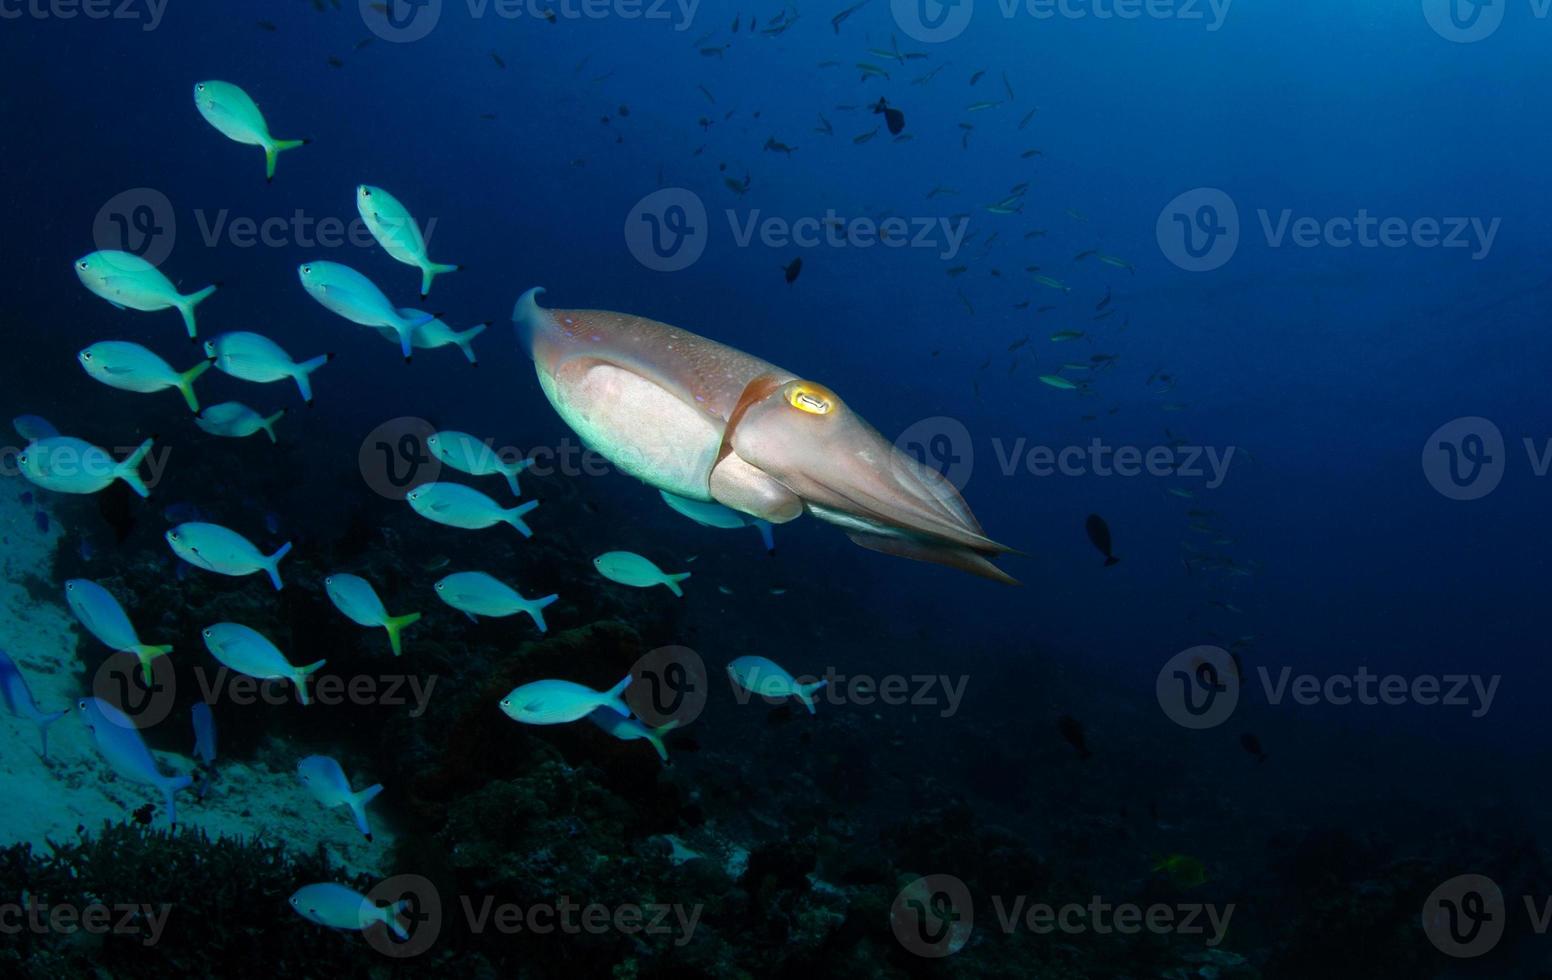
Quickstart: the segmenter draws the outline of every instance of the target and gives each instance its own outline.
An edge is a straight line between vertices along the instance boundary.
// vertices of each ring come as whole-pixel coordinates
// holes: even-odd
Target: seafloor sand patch
[[[166,821],[159,791],[118,778],[100,758],[90,735],[73,712],[50,727],[48,760],[41,759],[35,725],[0,708],[0,774],[5,790],[0,820],[0,845],[28,841],[38,848],[74,837],[78,827],[96,829],[106,822],[124,821],[147,803],[156,803],[156,821]],[[32,488],[17,478],[0,481],[0,645],[19,666],[41,711],[68,710],[90,688],[86,668],[75,652],[81,629],[63,601],[63,583],[52,581],[51,556],[64,535],[51,515],[47,531],[40,529],[35,512],[50,510],[47,494],[35,490],[31,506],[20,500]],[[211,836],[253,837],[285,841],[292,849],[311,850],[320,845],[350,870],[380,874],[388,867],[394,836],[375,819],[373,843],[362,839],[346,809],[324,810],[300,783],[294,772],[217,758],[218,776],[201,802],[192,788],[177,794],[179,824],[199,828]],[[192,773],[196,767],[190,757],[158,751],[157,759],[165,773]],[[58,593],[59,601],[39,597]]]

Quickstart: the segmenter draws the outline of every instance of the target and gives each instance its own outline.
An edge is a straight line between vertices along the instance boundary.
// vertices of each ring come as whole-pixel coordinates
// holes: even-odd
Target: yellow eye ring
[[[817,415],[826,415],[832,410],[834,403],[834,396],[821,386],[803,383],[793,385],[786,391],[786,398],[791,406],[807,413]]]

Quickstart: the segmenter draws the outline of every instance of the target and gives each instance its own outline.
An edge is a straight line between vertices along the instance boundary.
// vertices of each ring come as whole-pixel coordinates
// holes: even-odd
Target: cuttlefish
[[[843,528],[853,542],[876,551],[950,566],[1008,583],[1015,581],[988,559],[1010,549],[988,538],[953,484],[888,441],[830,389],[749,354],[676,327],[639,316],[608,311],[543,309],[535,301],[544,290],[534,287],[520,297],[512,313],[518,336],[534,361],[538,380],[550,403],[585,444],[623,471],[662,491],[696,501],[713,502],[760,520],[785,524],[806,512]]]

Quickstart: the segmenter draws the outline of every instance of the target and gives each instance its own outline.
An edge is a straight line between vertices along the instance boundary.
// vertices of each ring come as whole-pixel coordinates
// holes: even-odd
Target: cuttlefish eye
[[[806,382],[791,385],[786,392],[786,399],[791,406],[807,413],[817,415],[827,415],[834,407],[835,396],[822,386]]]

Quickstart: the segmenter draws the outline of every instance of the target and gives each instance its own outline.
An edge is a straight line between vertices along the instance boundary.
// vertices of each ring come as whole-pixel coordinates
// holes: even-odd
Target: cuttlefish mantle
[[[621,470],[657,488],[689,499],[715,502],[758,519],[784,524],[806,512],[843,528],[855,542],[872,550],[947,565],[1010,584],[1015,581],[988,560],[1010,549],[988,538],[956,489],[942,475],[898,449],[827,388],[739,350],[656,320],[611,311],[542,309],[535,300],[545,290],[534,287],[520,297],[512,314],[519,339],[534,361],[538,381],[551,404],[582,441]]]

